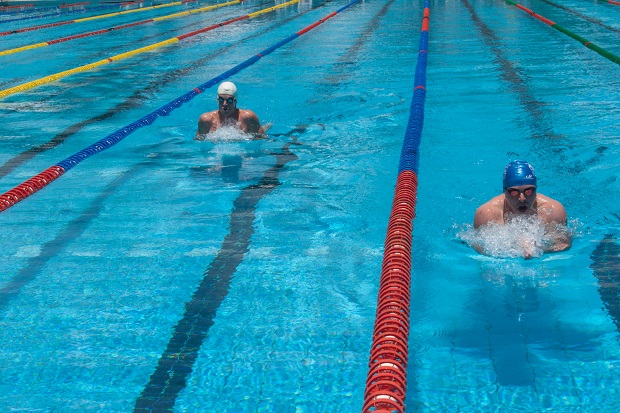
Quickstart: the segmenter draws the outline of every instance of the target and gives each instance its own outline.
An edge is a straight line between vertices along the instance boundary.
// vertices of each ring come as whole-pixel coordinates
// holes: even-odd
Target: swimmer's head
[[[236,109],[237,99],[237,89],[235,85],[231,82],[222,82],[218,88],[218,94],[217,98],[219,107],[220,114],[226,118],[231,118],[234,114]]]
[[[230,95],[234,97],[236,100],[237,96],[237,89],[235,85],[231,82],[225,81],[227,82],[222,82],[219,86],[217,92],[218,96],[221,95]]]
[[[503,174],[503,188],[505,189],[519,186],[528,185],[537,186],[537,180],[533,167],[528,162],[520,160],[516,160],[509,163],[506,167]]]

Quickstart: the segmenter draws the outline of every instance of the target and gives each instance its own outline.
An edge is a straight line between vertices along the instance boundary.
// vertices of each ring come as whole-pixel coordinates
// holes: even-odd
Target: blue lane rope
[[[197,95],[255,63],[262,58],[328,20],[332,17],[361,1],[362,0],[354,0],[343,7],[312,24],[264,50],[225,72],[217,76],[141,118],[103,138],[95,143],[56,164],[48,169],[58,167],[63,169],[63,173],[71,169],[84,160],[115,145],[140,128],[150,125],[160,116],[168,116],[173,111],[193,99]],[[0,211],[1,212],[7,209],[31,194],[28,194],[20,199],[15,201]]]
[[[410,113],[402,149],[399,167],[399,173],[405,170],[410,170],[417,174],[419,166],[419,150],[424,120],[424,108],[426,92],[426,76],[428,40],[428,27],[426,30],[422,30],[419,43],[419,50],[414,82],[414,91],[410,109]],[[429,1],[425,0],[425,9],[429,10]],[[428,23],[428,17],[424,20]]]

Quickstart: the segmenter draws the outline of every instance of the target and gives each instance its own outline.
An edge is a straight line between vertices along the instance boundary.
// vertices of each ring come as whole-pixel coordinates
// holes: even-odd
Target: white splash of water
[[[476,229],[468,225],[456,234],[458,238],[485,255],[498,258],[513,258],[520,257],[533,258],[542,256],[546,248],[551,246],[555,237],[559,234],[573,235],[574,230],[561,225],[550,227],[546,226],[538,216],[517,216],[505,224],[491,223]]]
[[[247,134],[243,132],[237,128],[230,126],[226,126],[220,128],[215,131],[205,135],[201,135],[199,140],[217,143],[222,142],[235,142],[250,141],[254,138],[252,134]]]

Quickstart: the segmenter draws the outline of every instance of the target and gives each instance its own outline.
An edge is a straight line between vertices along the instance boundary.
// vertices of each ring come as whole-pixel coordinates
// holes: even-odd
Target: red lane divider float
[[[137,130],[152,124],[159,116],[169,116],[171,112],[190,101],[199,94],[255,63],[265,56],[294,40],[311,29],[325,22],[332,17],[362,0],[354,0],[315,23],[293,34],[244,61],[225,72],[200,85],[156,110],[107,136],[37,175],[0,196],[0,212],[4,211],[19,202],[41,189],[84,160],[101,152],[115,145]]]
[[[55,17],[77,13],[85,13],[114,8],[121,8],[126,6],[139,4],[137,1],[130,1],[122,3],[109,3],[94,7],[73,7],[66,9],[61,9],[57,7],[50,7],[22,10],[15,12],[11,12],[10,14],[22,15],[24,14],[39,13],[46,10],[51,10],[51,13],[25,16],[9,19],[0,20],[0,24],[21,21],[51,17]]]
[[[67,8],[79,6],[82,6],[90,4],[89,2],[77,2],[79,3],[66,4],[62,4],[57,7],[61,8]]]
[[[38,174],[7,192],[0,196],[0,211],[6,209],[44,187],[55,180],[62,175],[65,171],[62,167],[55,165]]]
[[[417,197],[419,154],[424,115],[424,103],[426,92],[426,68],[430,11],[429,0],[425,0],[415,81],[409,119],[401,153],[399,171],[385,243],[375,324],[366,385],[363,413],[405,413],[406,377],[408,361],[408,351],[411,275],[412,233]]]
[[[28,4],[18,5],[14,5],[0,6],[0,10],[7,9],[18,9],[34,7],[34,4],[32,3]]]

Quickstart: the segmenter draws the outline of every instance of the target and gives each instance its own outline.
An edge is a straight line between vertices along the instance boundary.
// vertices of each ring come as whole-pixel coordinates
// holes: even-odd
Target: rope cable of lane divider
[[[505,0],[505,2],[516,7],[553,28],[576,40],[588,48],[594,51],[600,55],[613,62],[620,65],[620,57],[602,48],[582,37],[546,18],[538,14],[522,5],[511,0]]]
[[[27,14],[45,11],[50,10],[66,9],[76,7],[80,7],[85,6],[91,4],[88,2],[79,2],[77,3],[61,4],[56,6],[38,7],[34,7],[34,4],[30,4],[30,8],[10,12],[0,13],[5,15],[18,14]],[[6,7],[11,7],[9,6],[0,6],[0,10],[2,10]],[[28,5],[20,6],[18,4],[17,8],[21,8]]]
[[[12,19],[0,20],[0,24],[13,22],[52,17],[64,16],[69,14],[93,12],[112,8],[116,8],[139,4],[137,3],[139,2],[131,0],[126,2],[110,4],[87,8],[61,11],[58,11],[54,13],[44,14],[39,15],[16,18]]]
[[[173,111],[192,99],[199,94],[248,67],[267,55],[311,30],[336,15],[362,0],[353,0],[336,11],[321,19],[317,22],[299,31],[244,61],[168,103],[138,120],[121,128],[93,144],[40,173],[0,196],[0,213],[38,191],[84,160],[100,152],[113,146],[138,129],[150,125],[160,116],[167,116]]]
[[[131,57],[142,53],[151,51],[180,41],[193,36],[231,24],[238,21],[250,18],[276,10],[298,2],[300,0],[290,0],[290,1],[255,12],[241,16],[178,36],[147,46],[116,55],[105,59],[82,66],[51,75],[29,82],[6,89],[0,91],[0,99],[44,84],[50,83],[73,74],[88,71],[103,65]]]
[[[413,94],[408,122],[402,147],[397,182],[386,236],[372,345],[370,350],[369,367],[366,384],[365,397],[362,413],[404,413],[405,407],[409,328],[411,274],[412,234],[417,196],[419,153],[424,117],[424,105],[426,93],[426,74],[428,39],[430,13],[429,0],[425,0]]]
[[[109,28],[74,35],[66,37],[48,41],[0,51],[0,56],[12,54],[63,42],[97,35],[140,25],[173,18],[209,11],[220,8],[240,3],[245,0],[234,0],[226,2],[176,13],[168,15],[126,24]]]
[[[0,36],[4,36],[13,34],[26,32],[60,26],[69,24],[78,23],[107,18],[126,14],[142,12],[166,7],[179,6],[195,0],[182,0],[179,1],[146,7],[141,7],[134,9],[111,13],[69,20],[47,24],[36,26],[0,32]],[[127,4],[129,3],[121,3],[121,5]]]
[[[25,8],[35,7],[34,3],[29,3],[27,4],[22,4],[12,5],[0,6],[0,10],[8,9]]]

